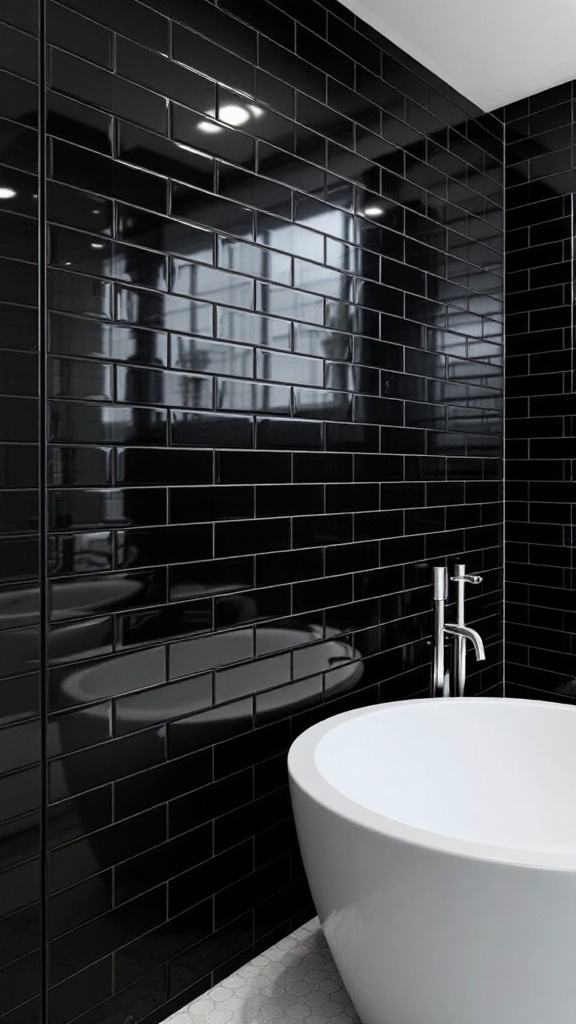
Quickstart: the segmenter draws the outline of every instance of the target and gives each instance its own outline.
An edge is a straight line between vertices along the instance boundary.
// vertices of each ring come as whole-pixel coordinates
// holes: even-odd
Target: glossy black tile
[[[28,34],[13,28],[11,24],[3,24],[2,43],[0,50],[0,65],[4,70],[9,71],[23,78],[36,82],[38,78],[38,64],[37,41],[32,34]],[[21,28],[21,22],[16,19],[19,26]]]
[[[54,576],[102,570],[107,568],[112,569],[112,539],[110,533],[100,532],[93,532],[74,535],[55,535],[48,538],[48,574]]]
[[[97,581],[86,580],[80,583],[73,580],[65,580],[55,581],[50,584],[49,597],[49,614],[52,621],[77,617],[105,611],[121,611],[127,608],[157,604],[166,597],[166,587],[165,572],[161,570],[129,573],[100,574]]]
[[[565,380],[553,352],[548,360],[531,353],[563,347],[562,324],[568,312],[563,282],[573,278],[572,259],[563,245],[572,203],[572,186],[561,172],[566,166],[566,143],[574,111],[566,112],[565,93],[550,90],[530,100],[524,118],[511,122],[512,142],[507,151],[509,170],[507,198],[512,209],[511,243],[517,251],[511,252],[507,282],[507,327],[510,339],[510,355],[506,368],[511,397],[507,405],[507,427],[509,434],[506,445],[512,491],[507,511],[511,522],[507,545],[507,572],[513,588],[505,610],[511,631],[508,648],[510,688],[515,688],[518,666],[522,666],[522,683],[526,689],[513,695],[550,699],[546,691],[564,692],[558,684],[564,672],[570,677],[570,667],[564,656],[564,636],[552,642],[558,659],[544,657],[550,642],[541,615],[535,620],[529,633],[517,625],[522,615],[527,621],[533,603],[561,606],[570,585],[571,556],[565,537],[555,532],[570,510],[563,487],[566,477],[563,459],[566,432],[562,415],[566,392],[573,392],[573,383]],[[548,203],[546,190],[537,195],[537,177],[553,174],[555,200]],[[523,169],[535,181],[527,185],[516,184]],[[525,167],[515,161],[535,155]],[[529,280],[522,279],[525,269],[531,267]],[[546,155],[537,155],[546,139]],[[539,521],[548,523],[540,534]],[[539,590],[546,593],[546,599],[537,596]],[[549,459],[553,448],[558,459]],[[548,457],[545,465],[539,461],[543,455]]]
[[[254,569],[252,557],[247,556],[238,558],[203,561],[170,567],[169,572],[169,592],[172,600],[178,600],[187,598],[230,593],[252,588],[254,584]]]
[[[290,546],[290,519],[274,519],[237,522],[232,530],[227,524],[217,523],[215,527],[215,557],[222,557],[267,551],[284,550]]]
[[[66,402],[51,402],[50,407],[50,441],[59,443],[108,444],[165,444],[167,420],[165,410],[89,404],[68,401]]]
[[[159,525],[166,523],[167,516],[165,492],[161,489],[130,491],[132,490],[88,490],[52,491],[49,501],[49,530],[61,530],[103,526],[112,527]]]
[[[124,735],[147,726],[177,718],[181,718],[193,712],[202,710],[211,706],[212,700],[212,679],[209,675],[199,676],[192,683],[188,680],[168,685],[163,685],[161,689],[149,689],[127,697],[122,697],[115,701],[114,725],[115,735]]]
[[[173,411],[170,418],[172,443],[177,445],[205,447],[209,445],[213,447],[236,447],[241,446],[251,448],[253,444],[254,426],[252,417],[248,415],[242,416],[225,414],[219,415]]]
[[[291,411],[291,393],[289,388],[276,385],[271,385],[225,380],[217,381],[216,408],[221,411],[240,412],[261,412],[289,416]]]
[[[115,959],[119,987],[127,985],[136,978],[140,978],[142,973],[141,964],[143,957],[149,965],[149,970],[153,970],[157,966],[173,959],[187,949],[211,934],[212,928],[212,900],[208,899],[156,929],[133,941],[117,952]]]
[[[263,38],[261,42],[259,54],[259,63],[262,68],[289,84],[322,101],[325,94],[325,74],[323,70],[293,54],[285,47]]]
[[[108,617],[99,617],[72,624],[52,624],[49,630],[48,641],[48,655],[49,663],[54,665],[78,660],[86,656],[94,656],[111,653],[113,644],[113,627],[112,620]]]
[[[212,831],[211,824],[203,824],[171,839],[166,843],[150,851],[117,866],[114,873],[116,889],[116,898],[118,903],[132,899],[153,885],[158,885],[166,881],[172,876],[181,876],[203,862],[210,861],[213,851]],[[174,908],[176,913],[187,908],[182,906],[178,909]],[[189,899],[188,906],[199,900]]]
[[[134,125],[121,121],[119,125],[119,157],[130,164],[163,174],[197,187],[212,190],[214,181],[214,163],[211,157],[188,146],[180,146],[177,141],[170,141]]]
[[[22,5],[18,0],[7,0],[2,12],[2,19],[4,23],[12,25],[32,34],[36,34],[38,29],[38,13],[35,3],[30,0]]]
[[[159,366],[167,364],[168,340],[164,333],[95,323],[53,314],[49,317],[49,344],[51,352],[71,356],[86,356],[92,358]]]
[[[326,713],[423,690],[429,630],[426,559],[451,557],[465,543],[485,576],[499,571],[499,440],[500,279],[492,271],[501,249],[501,135],[433,77],[333,1],[279,4],[168,0],[155,4],[47,0],[50,89],[46,96],[51,277],[48,378],[41,381],[51,400],[47,501],[38,492],[38,374],[36,170],[37,44],[33,4],[7,2],[2,109],[7,150],[1,184],[15,193],[2,210],[3,308],[5,393],[0,458],[3,587],[0,602],[11,614],[0,699],[6,813],[24,815],[27,837],[2,844],[8,862],[0,886],[12,956],[28,957],[40,897],[37,791],[39,684],[34,664],[39,629],[37,508],[48,509],[49,713],[47,739],[52,803],[46,809],[50,899],[45,920],[51,937],[48,1024],[161,1020],[275,939],[311,915],[286,797],[285,755],[291,736]],[[566,203],[528,219],[518,201],[536,194],[536,179],[522,193],[509,180],[516,237],[514,295],[530,292],[509,323],[518,418],[509,423],[516,461],[548,468],[511,502],[533,507],[531,534],[515,537],[514,558],[534,547],[532,575],[512,561],[520,585],[551,594],[565,571],[557,559],[569,520],[542,445],[572,411],[546,411],[547,386],[565,386],[566,363],[544,364],[544,352],[565,353],[566,338],[548,336],[539,299],[563,303],[569,233],[546,225],[571,217]],[[365,659],[365,686],[336,701],[321,664],[324,632],[350,633]],[[32,961],[9,981],[7,1024],[39,1024]],[[522,128],[558,147],[567,115]],[[528,397],[527,379],[550,377]],[[547,173],[540,156],[527,171]]]
[[[0,572],[0,582],[13,582],[37,579],[39,562],[38,557],[38,546],[37,541],[34,537],[28,538],[11,538],[0,540],[0,553],[2,557]]]
[[[254,374],[254,354],[252,349],[245,346],[233,345],[222,342],[215,344],[210,340],[205,341],[201,339],[175,335],[171,342],[171,363],[175,368],[243,378],[251,378]]]
[[[117,212],[116,233],[117,237],[137,246],[185,256],[201,263],[214,263],[214,250],[213,236],[210,231],[192,227],[183,223],[123,204],[117,204]]]
[[[209,669],[214,669],[230,663],[252,659],[254,655],[254,643],[251,629],[243,629],[228,632],[221,638],[207,636],[170,645],[169,652],[169,670],[170,678],[186,676]]]
[[[113,207],[110,201],[99,196],[50,181],[47,187],[47,203],[48,217],[51,223],[61,224],[98,235],[111,236],[113,232]],[[87,243],[91,240],[86,239]]]
[[[212,781],[213,776],[211,752],[205,750],[190,754],[185,760],[172,761],[150,769],[142,774],[124,778],[114,783],[116,819],[129,818],[136,812],[163,804],[195,789],[206,785]],[[161,813],[165,822],[165,807],[157,807],[154,813]],[[142,844],[141,850],[148,849],[150,842]],[[161,840],[165,836],[162,828]]]
[[[83,709],[79,711],[53,716],[48,720],[46,748],[48,757],[54,757],[106,741],[112,738],[112,708],[109,701],[98,705],[93,705],[88,712]]]
[[[213,456],[211,451],[192,451],[173,449],[160,449],[118,448],[116,456],[116,478],[118,483],[129,485],[207,484],[213,481]]]
[[[51,178],[62,184],[90,190],[105,196],[127,202],[135,202],[144,207],[159,212],[166,212],[167,200],[166,182],[162,178],[138,169],[129,167],[69,143],[54,139],[51,143]]]
[[[50,943],[50,979],[53,984],[87,966],[95,959],[99,959],[113,951],[116,944],[116,933],[129,938],[135,933],[143,932],[157,925],[165,919],[165,895],[163,887],[158,887],[127,906],[118,908],[99,918]]]
[[[209,77],[214,77],[217,70],[219,80],[230,87],[238,89],[245,94],[254,95],[255,33],[247,33],[245,28],[230,20],[229,25],[233,38],[239,42],[244,39],[242,59],[234,56],[229,52],[175,23],[173,31],[173,58],[178,62]]]
[[[95,274],[164,291],[168,290],[168,266],[166,258],[119,244],[105,242],[76,233],[58,229],[52,229],[50,237],[51,253],[50,257],[52,265],[60,267],[69,267],[78,272]]]
[[[226,487],[216,488],[212,486],[207,488],[184,488],[170,489],[170,521],[176,523],[211,521],[254,517],[254,497],[253,488],[243,487]]]
[[[3,970],[3,985],[0,1003],[0,1012],[14,1010],[21,1002],[21,996],[24,992],[28,997],[31,992],[35,994],[39,991],[40,953],[35,951],[22,958]]]
[[[227,851],[208,860],[203,864],[186,871],[169,884],[169,912],[170,916],[180,913],[196,902],[199,892],[209,896],[224,887],[250,874],[253,864],[252,842],[248,841],[237,846],[234,851]]]
[[[148,9],[144,12],[139,12],[134,0],[130,0],[120,11],[111,0],[104,0],[94,19],[111,30],[127,36],[144,45],[165,55],[168,51],[168,20]],[[74,9],[81,14],[91,17],[95,14],[88,0],[74,0]],[[139,20],[139,13],[143,14]]]
[[[116,556],[118,566],[136,566],[162,564],[183,561],[191,561],[199,550],[205,556],[211,554],[213,529],[211,523],[191,526],[169,526],[148,530],[119,531],[116,535]]]
[[[121,777],[146,769],[163,761],[165,757],[165,736],[163,728],[153,730],[149,729],[136,736],[127,736],[78,753],[71,754],[62,760],[56,759],[49,764],[49,800],[53,802],[76,793],[80,793]]]
[[[5,821],[20,815],[26,814],[37,809],[40,805],[39,772],[38,768],[34,767],[3,776],[0,780],[0,793],[2,797],[1,821]]]
[[[1,242],[1,255],[11,259],[19,259],[31,262],[35,261],[37,253],[37,222],[30,218],[22,218],[17,215],[2,213],[0,217],[3,235]]]
[[[149,649],[145,651],[138,651],[113,658],[103,658],[52,669],[49,674],[49,708],[55,710],[64,710],[133,691],[141,687],[160,683],[164,681],[166,672],[164,650],[161,648]]]
[[[47,22],[46,29],[48,42],[64,49],[69,49],[74,53],[96,64],[106,68],[112,68],[112,34],[109,29],[83,17],[57,3],[49,2],[47,9]]]
[[[35,268],[27,264],[7,259],[0,259],[1,278],[0,287],[0,301],[12,301],[22,305],[35,306],[37,302],[37,283],[34,279]]]
[[[293,521],[293,545],[294,549],[314,547],[323,547],[353,541],[353,521],[351,515],[342,514],[329,516],[309,516],[298,518]]]
[[[323,446],[323,432],[321,423],[308,422],[295,420],[269,419],[262,417],[256,419],[257,445],[262,448],[295,449],[314,449],[321,450]]]
[[[213,404],[213,384],[209,378],[180,373],[123,367],[117,367],[115,377],[116,402],[121,402],[203,409],[211,409]]]
[[[48,367],[48,387],[50,398],[69,397],[106,401],[113,401],[113,384],[112,367],[108,364],[96,365],[77,360],[51,358]]]
[[[140,289],[133,289],[117,286],[115,295],[116,303],[116,320],[142,326],[211,337],[213,332],[212,307],[209,303],[191,300],[180,296],[158,294]]]

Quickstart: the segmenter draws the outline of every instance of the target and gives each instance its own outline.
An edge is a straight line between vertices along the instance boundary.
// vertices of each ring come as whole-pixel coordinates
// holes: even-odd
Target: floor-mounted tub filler
[[[496,698],[416,699],[346,712],[312,727],[295,741],[289,753],[290,786],[300,844],[310,886],[330,949],[363,1024],[573,1024],[576,1020],[576,708],[537,701]]]

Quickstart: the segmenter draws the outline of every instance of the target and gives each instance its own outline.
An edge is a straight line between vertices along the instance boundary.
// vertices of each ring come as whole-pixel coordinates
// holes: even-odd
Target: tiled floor
[[[319,924],[317,917],[242,967],[219,984],[171,1017],[164,1024],[295,1024],[300,1021],[310,1024],[361,1024],[342,984]]]

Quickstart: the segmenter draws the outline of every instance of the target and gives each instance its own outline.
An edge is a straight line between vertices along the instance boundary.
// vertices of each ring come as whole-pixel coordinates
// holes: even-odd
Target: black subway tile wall
[[[7,629],[6,724],[18,730],[5,750],[26,750],[26,763],[8,765],[0,802],[31,837],[39,803],[38,736],[43,735],[46,974],[44,1024],[154,1024],[313,914],[289,809],[285,762],[290,741],[317,720],[359,705],[429,694],[432,567],[462,560],[485,577],[481,591],[469,599],[468,617],[486,640],[488,661],[481,669],[470,660],[469,694],[502,691],[503,123],[484,114],[337,4],[175,0],[45,0],[45,159],[46,246],[41,248],[42,386],[46,416],[43,571],[38,570],[37,422],[35,289],[38,248],[34,178],[35,39],[30,2],[3,0],[15,43],[6,47],[6,186],[13,194],[0,213],[19,229],[0,233],[9,372],[2,407],[6,596],[10,610],[16,585],[23,629]],[[1,996],[28,1008],[6,1024],[36,1024],[37,936],[27,918],[17,926],[28,938]],[[38,832],[17,861],[26,915],[39,895]],[[40,617],[34,599],[39,579],[45,589],[46,710],[40,732],[36,669]]]
[[[39,442],[40,423],[38,297],[39,207],[39,4],[30,0],[5,0],[0,6],[0,298],[0,586],[0,1017],[1,1021],[42,1024],[42,876],[41,839],[42,767],[41,634]]]
[[[573,305],[574,272],[573,243],[576,172],[572,149],[574,124],[574,83],[570,82],[512,105],[505,110],[507,151],[506,190],[507,214],[506,303],[507,349],[506,372],[507,577],[506,598],[507,695],[576,702],[576,615],[575,508],[576,392]]]

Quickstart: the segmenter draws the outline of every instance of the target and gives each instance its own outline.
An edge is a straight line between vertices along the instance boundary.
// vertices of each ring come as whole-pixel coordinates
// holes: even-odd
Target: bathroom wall
[[[506,694],[572,701],[576,698],[576,618],[574,540],[575,391],[573,301],[573,197],[576,190],[573,151],[573,83],[568,83],[506,108],[507,169],[506,174],[506,308],[507,314],[506,413],[507,541],[506,545],[507,599]]]
[[[476,109],[333,2],[276,3],[241,0],[46,1],[46,195],[48,236],[40,280],[46,283],[47,503],[48,661],[45,726],[46,764],[47,1024],[153,1024],[313,913],[294,840],[284,763],[289,742],[311,722],[357,705],[429,693],[432,566],[464,560],[485,582],[469,595],[468,616],[486,640],[488,661],[480,672],[470,658],[469,693],[501,692],[502,230],[503,126]]]
[[[41,762],[40,622],[39,455],[38,206],[38,75],[39,59],[37,2],[5,0],[0,5],[0,632],[0,1019],[7,1024],[39,1024],[41,1019],[42,961]]]

